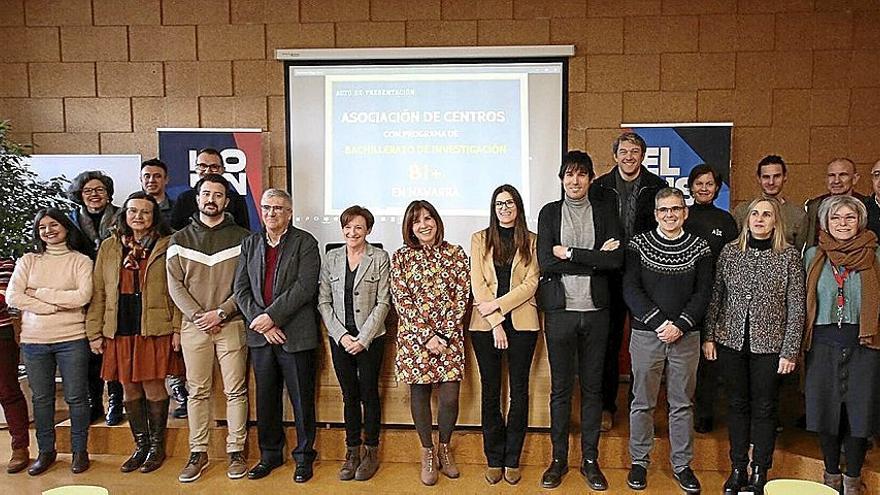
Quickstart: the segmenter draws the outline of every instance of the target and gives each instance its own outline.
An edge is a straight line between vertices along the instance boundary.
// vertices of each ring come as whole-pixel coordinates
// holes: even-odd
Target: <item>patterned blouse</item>
[[[466,253],[460,246],[444,242],[437,246],[414,249],[404,246],[395,252],[391,259],[390,290],[399,318],[396,370],[397,378],[406,384],[428,384],[461,380],[464,372],[464,356],[463,323],[470,292],[469,262]],[[430,353],[426,345],[435,334],[448,342],[446,352],[440,355]]]

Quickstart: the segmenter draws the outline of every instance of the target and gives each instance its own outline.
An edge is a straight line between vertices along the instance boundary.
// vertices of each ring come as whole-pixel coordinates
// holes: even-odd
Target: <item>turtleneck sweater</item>
[[[26,253],[17,263],[7,290],[7,300],[10,306],[22,310],[22,323],[21,342],[25,344],[52,344],[85,338],[85,306],[90,302],[92,291],[92,261],[86,256],[63,245],[47,245],[45,253]]]
[[[587,196],[580,199],[572,199],[566,195],[562,205],[561,238],[562,245],[575,248],[593,249],[595,242],[595,228],[591,204]],[[566,295],[566,310],[573,311],[593,311],[597,309],[592,300],[590,275],[580,275],[564,274],[561,279]]]

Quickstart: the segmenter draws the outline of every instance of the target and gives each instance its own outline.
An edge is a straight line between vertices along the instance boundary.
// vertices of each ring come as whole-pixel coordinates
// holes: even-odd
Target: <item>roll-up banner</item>
[[[168,166],[169,181],[167,191],[169,196],[176,199],[178,195],[194,186],[199,179],[196,167],[198,149],[213,148],[220,152],[225,166],[225,177],[236,191],[246,199],[250,222],[250,229],[255,232],[261,228],[260,216],[257,206],[263,191],[262,184],[262,129],[158,128],[159,156]]]
[[[620,125],[625,130],[638,133],[646,142],[647,148],[644,164],[649,170],[666,180],[672,186],[684,191],[688,205],[694,203],[686,184],[688,175],[695,166],[705,163],[711,165],[722,177],[722,186],[714,205],[725,210],[729,209],[730,197],[732,123],[689,123],[637,124],[633,123]]]

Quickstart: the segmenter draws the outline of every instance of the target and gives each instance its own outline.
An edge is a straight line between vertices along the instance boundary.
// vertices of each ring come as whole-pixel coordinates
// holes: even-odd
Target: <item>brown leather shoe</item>
[[[13,449],[12,455],[7,466],[7,473],[12,474],[17,473],[25,469],[30,464],[29,451],[27,448]]]
[[[508,467],[504,469],[504,478],[506,482],[512,485],[515,485],[521,480],[522,476],[520,468],[514,468]]]
[[[438,459],[440,467],[440,472],[450,478],[457,478],[460,476],[460,472],[456,464],[452,453],[449,449],[449,444],[445,444],[441,443],[438,450]]]
[[[421,481],[424,485],[431,486],[437,483],[438,479],[438,473],[437,469],[438,465],[438,461],[433,448],[427,448],[421,447]]]
[[[498,484],[496,483],[500,482],[503,476],[503,469],[498,467],[491,467],[490,465],[487,469],[484,476],[487,482],[491,485]]]

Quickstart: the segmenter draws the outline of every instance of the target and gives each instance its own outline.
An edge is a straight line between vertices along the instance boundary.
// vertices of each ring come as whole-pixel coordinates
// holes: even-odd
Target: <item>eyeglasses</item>
[[[494,206],[498,209],[502,209],[506,208],[511,209],[515,207],[517,203],[512,199],[508,199],[510,200],[502,201],[496,201]]]
[[[222,164],[214,164],[196,163],[196,169],[200,172],[210,171],[211,172],[220,172],[224,168]]]
[[[107,189],[103,187],[95,187],[93,188],[86,188],[82,189],[82,194],[85,195],[94,195],[92,194],[102,195],[107,193]]]
[[[664,215],[671,213],[678,214],[683,211],[685,207],[681,206],[675,206],[671,207],[659,207],[655,209],[659,214]]]
[[[285,206],[265,205],[260,206],[262,212],[265,213],[273,212],[274,213],[279,213],[290,210],[290,208]]]
[[[880,170],[876,170],[871,172],[871,176],[875,179],[880,178]]]

